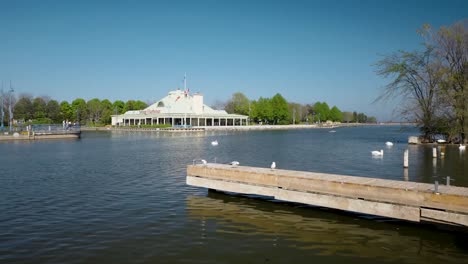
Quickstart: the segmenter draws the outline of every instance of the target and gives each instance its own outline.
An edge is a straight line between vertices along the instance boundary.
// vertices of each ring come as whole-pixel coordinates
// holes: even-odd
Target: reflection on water
[[[188,217],[200,221],[200,231],[203,237],[210,237],[214,232],[216,235],[233,234],[253,236],[268,236],[274,238],[269,242],[280,251],[285,247],[290,247],[306,252],[310,251],[319,256],[348,257],[357,256],[361,258],[409,263],[423,263],[427,261],[442,260],[454,263],[468,257],[468,248],[463,241],[467,238],[463,234],[453,237],[452,233],[445,233],[439,230],[434,230],[432,226],[422,226],[400,221],[385,219],[377,220],[380,218],[370,220],[351,214],[343,215],[335,211],[276,202],[254,199],[244,196],[232,196],[218,192],[210,191],[207,196],[187,196],[187,205]],[[353,220],[349,221],[350,216]]]
[[[408,263],[459,262],[467,257],[466,237],[462,235],[404,222],[352,214],[243,197],[209,193],[205,189],[187,186],[185,182],[186,166],[198,158],[226,163],[236,159],[242,165],[267,167],[276,160],[277,168],[433,183],[437,179],[442,185],[447,175],[454,179],[453,185],[468,186],[468,156],[447,145],[444,158],[432,159],[432,146],[407,146],[408,135],[418,134],[415,128],[405,129],[390,127],[376,127],[336,128],[334,133],[318,129],[282,131],[227,131],[184,133],[117,131],[109,132],[83,132],[81,140],[63,140],[0,142],[0,247],[0,263],[309,263],[340,263],[354,261],[361,263],[391,262]],[[403,152],[409,148],[409,169],[403,170]],[[384,149],[384,157],[373,160],[370,151]],[[394,141],[394,147],[385,148],[385,141]],[[215,148],[209,143],[216,139],[220,143]]]

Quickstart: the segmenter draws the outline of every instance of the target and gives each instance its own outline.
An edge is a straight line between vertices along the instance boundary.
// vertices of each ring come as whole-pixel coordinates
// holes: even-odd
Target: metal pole
[[[11,86],[11,81],[10,79],[10,83],[9,100],[9,131],[12,132],[13,119],[12,106],[12,95],[14,91],[12,87]]]
[[[450,186],[450,176],[447,176],[446,179],[446,185],[449,186]]]

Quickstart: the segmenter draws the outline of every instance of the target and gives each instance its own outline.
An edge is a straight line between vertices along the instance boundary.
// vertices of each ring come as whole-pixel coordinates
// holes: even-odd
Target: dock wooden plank
[[[213,164],[202,165],[191,165],[187,167],[187,183],[196,186],[242,193],[248,193],[278,197],[282,199],[288,200],[287,193],[294,194],[294,201],[308,200],[307,203],[334,208],[386,216],[414,221],[418,221],[420,207],[433,211],[425,211],[424,218],[431,219],[435,217],[441,220],[464,225],[468,216],[468,188],[440,185],[436,193],[433,184],[421,183],[364,177],[286,170],[274,170],[267,168]],[[327,203],[322,202],[328,199]],[[304,197],[299,198],[299,194]],[[416,217],[415,209],[418,213]]]

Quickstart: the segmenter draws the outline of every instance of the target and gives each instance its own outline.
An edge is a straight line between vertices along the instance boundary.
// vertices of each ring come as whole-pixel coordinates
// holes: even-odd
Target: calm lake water
[[[243,165],[267,167],[275,160],[278,168],[311,171],[432,183],[436,180],[445,184],[445,176],[451,176],[453,185],[468,187],[468,154],[459,152],[457,146],[447,147],[445,158],[432,159],[432,146],[407,146],[408,135],[417,135],[417,129],[410,127],[389,126],[373,127],[337,128],[335,133],[320,129],[276,131],[176,133],[148,132],[83,132],[81,140],[59,140],[28,142],[0,142],[0,263],[341,263],[351,261],[359,263],[462,263],[468,260],[468,237],[466,233],[444,230],[431,225],[424,225],[238,195],[230,195],[187,186],[185,182],[186,167],[193,159],[200,158],[221,163],[237,160]],[[408,147],[410,155],[410,169],[405,172],[402,167],[403,153]],[[372,158],[370,151],[384,149],[383,158]],[[216,138],[220,145],[213,148],[209,142]],[[391,141],[395,144],[391,149],[385,146],[385,141]]]

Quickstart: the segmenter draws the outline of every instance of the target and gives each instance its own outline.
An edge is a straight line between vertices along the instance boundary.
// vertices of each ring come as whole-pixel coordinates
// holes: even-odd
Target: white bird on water
[[[203,165],[206,165],[207,163],[207,161],[203,159],[201,161]]]
[[[371,152],[373,156],[383,156],[383,150],[379,150],[381,151],[373,151]]]
[[[233,166],[238,166],[240,163],[237,161],[232,161],[230,164]]]
[[[384,144],[387,144],[385,145],[389,147],[393,146],[393,143],[389,141],[388,141]]]
[[[219,141],[215,140],[211,142],[211,145],[214,146],[218,146],[218,142]]]
[[[461,151],[465,151],[466,149],[466,145],[464,145],[460,144],[459,149]]]
[[[273,161],[271,165],[271,169],[273,169],[273,171],[276,167],[276,163]]]

